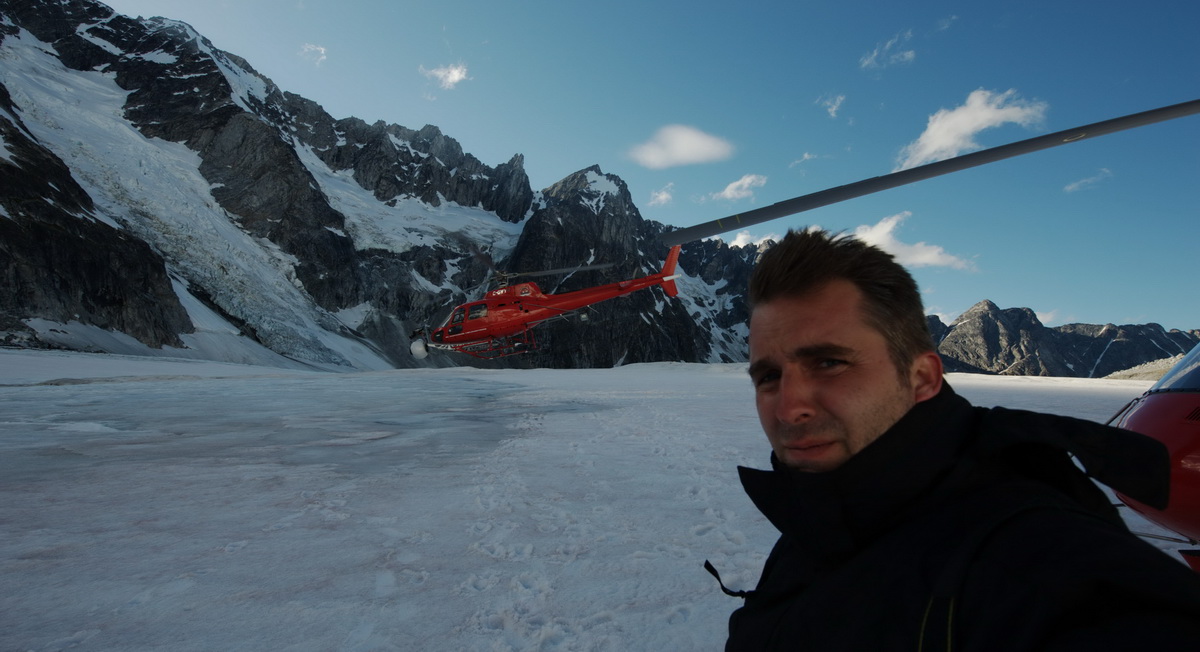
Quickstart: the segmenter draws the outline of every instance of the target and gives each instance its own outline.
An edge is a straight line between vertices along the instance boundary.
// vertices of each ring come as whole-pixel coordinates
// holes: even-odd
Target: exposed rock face
[[[650,275],[660,270],[669,249],[657,241],[663,227],[643,221],[624,182],[594,166],[571,175],[542,192],[511,256],[502,264],[507,272],[521,272],[559,269],[594,264],[613,264],[609,268],[534,279],[545,292],[565,292]],[[536,353],[522,357],[520,365],[567,367],[594,365],[603,366],[665,360],[695,361],[707,359],[710,353],[709,332],[689,316],[682,299],[667,299],[660,287],[595,304],[580,315],[549,324],[537,334],[542,346]]]
[[[1001,309],[988,300],[974,306],[946,327],[937,317],[930,318],[934,338],[948,370],[1019,375],[1101,377],[1151,361],[1188,352],[1200,341],[1200,331],[1167,331],[1157,324],[1119,326],[1074,324],[1051,328],[1044,326],[1029,308]]]
[[[286,107],[294,113],[292,118],[298,138],[312,147],[321,160],[335,170],[353,170],[354,178],[364,188],[370,189],[379,201],[394,203],[398,198],[411,197],[436,207],[447,201],[466,206],[477,206],[496,213],[505,222],[520,223],[534,200],[522,155],[517,154],[508,162],[491,169],[463,150],[457,141],[443,134],[436,126],[428,125],[417,131],[378,122],[372,125],[355,118],[332,122],[314,103],[288,93]]]
[[[125,322],[97,316],[97,293],[76,269],[82,289],[53,303],[11,286],[3,328],[28,334],[30,319],[66,320],[134,334],[150,346],[178,345],[191,324],[166,280],[169,275],[241,333],[286,356],[338,366],[358,364],[336,349],[364,345],[392,365],[417,365],[407,354],[410,331],[436,321],[454,304],[478,296],[492,271],[489,257],[528,269],[571,266],[588,259],[621,262],[612,270],[565,279],[562,290],[654,272],[667,251],[652,241],[662,227],[642,220],[622,183],[595,170],[583,171],[538,194],[531,190],[520,153],[492,169],[464,151],[460,144],[430,124],[418,130],[354,118],[335,120],[315,103],[278,89],[240,57],[219,50],[184,23],[158,18],[130,20],[91,0],[37,0],[0,3],[10,37],[42,42],[22,51],[58,60],[66,87],[76,78],[125,90],[121,116],[146,138],[183,144],[197,156],[195,170],[208,188],[184,190],[180,215],[165,203],[137,197],[119,170],[99,167],[77,173],[89,181],[86,189],[69,182],[54,186],[75,192],[74,205],[86,207],[104,195],[98,220],[68,219],[71,229],[103,229],[133,253],[110,247],[102,236],[90,236],[92,254],[114,259],[141,256],[158,265],[159,287],[138,296],[153,297],[166,314],[134,308],[118,289],[106,293],[123,304]],[[565,323],[545,334],[546,350],[516,364],[589,366],[650,359],[690,360],[707,355],[710,332],[700,331],[679,301],[648,293],[599,310],[593,317],[641,323],[614,341],[597,325],[561,356],[562,342],[575,339],[576,326]],[[47,282],[28,271],[57,266],[44,256],[24,262],[25,286]],[[14,234],[4,240],[28,259],[38,250]],[[32,161],[20,161],[9,175],[44,175]],[[87,250],[54,254],[83,266],[90,259]],[[470,359],[444,356],[434,364],[477,363]],[[484,230],[460,223],[463,214],[484,225]],[[340,186],[348,177],[363,196]],[[135,289],[148,282],[139,277],[124,285]],[[59,161],[59,172],[70,181],[69,166]],[[61,250],[65,239],[45,237]],[[630,259],[640,247],[648,260]],[[54,195],[28,186],[34,196]],[[24,138],[38,148],[33,131]],[[608,178],[595,190],[592,179]],[[104,278],[89,268],[90,279]]]
[[[6,89],[0,86],[0,134],[7,152],[8,164],[0,163],[0,282],[0,344],[38,346],[32,331],[21,322],[22,318],[37,317],[61,323],[78,321],[127,334],[150,346],[180,345],[178,334],[192,331],[192,324],[171,287],[162,258],[144,243],[97,219],[91,198],[78,186],[64,162],[30,138]]]

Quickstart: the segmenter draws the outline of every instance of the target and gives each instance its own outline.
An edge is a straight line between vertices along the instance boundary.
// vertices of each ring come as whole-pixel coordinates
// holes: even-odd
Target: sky
[[[417,128],[433,123],[486,164],[496,166],[521,153],[535,190],[593,164],[625,181],[645,218],[684,227],[915,165],[1116,117],[1200,98],[1199,4],[1174,0],[1078,3],[1032,1],[896,3],[846,1],[770,2],[580,2],[441,0],[113,0],[107,4],[129,16],[164,16],[189,23],[221,49],[238,54],[283,89],[315,101],[335,118],[354,117]],[[1167,328],[1200,329],[1194,254],[1186,249],[1200,234],[1200,116],[1192,116],[1040,152],[830,206],[721,236],[729,242],[749,242],[810,226],[854,233],[891,251],[912,270],[923,290],[927,311],[949,320],[985,298],[1003,308],[1029,307],[1046,323],[1158,323]]]
[[[745,364],[640,364],[598,370],[406,370],[339,374],[128,356],[0,349],[0,577],[0,650],[344,650],[721,650],[730,613],[742,602],[724,595],[702,564],[709,559],[734,589],[752,588],[778,534],[742,492],[735,467],[768,468],[769,446],[758,425]],[[1152,382],[949,374],[949,381],[971,402],[1105,420]],[[1127,509],[1122,512],[1134,532],[1169,535]],[[1185,566],[1175,552],[1187,543],[1148,540]]]

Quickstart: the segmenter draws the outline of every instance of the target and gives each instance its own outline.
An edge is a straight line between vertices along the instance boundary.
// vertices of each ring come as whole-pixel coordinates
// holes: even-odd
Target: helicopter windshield
[[[1179,391],[1200,391],[1200,344],[1198,344],[1160,380],[1148,391],[1152,392]]]

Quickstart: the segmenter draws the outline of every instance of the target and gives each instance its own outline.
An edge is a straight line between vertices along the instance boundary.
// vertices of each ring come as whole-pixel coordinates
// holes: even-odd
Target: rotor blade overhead
[[[515,272],[508,274],[512,276],[537,276],[563,274],[612,268],[617,263],[599,263],[601,264],[582,265],[580,266],[528,272]]]
[[[995,147],[928,164],[808,194],[742,213],[665,233],[659,238],[663,244],[671,246],[705,238],[779,218],[949,173],[1041,150],[1189,115],[1200,113],[1200,99],[1116,118]]]
[[[602,263],[598,264],[584,265],[574,267],[524,272],[496,272],[502,284],[513,278],[529,276],[544,276],[605,269],[613,267],[617,263]]]

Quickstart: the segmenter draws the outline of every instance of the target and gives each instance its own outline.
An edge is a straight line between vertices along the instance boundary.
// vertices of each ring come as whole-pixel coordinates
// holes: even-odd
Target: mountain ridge
[[[658,288],[594,306],[579,318],[538,327],[540,350],[497,363],[441,355],[419,362],[407,354],[412,331],[438,322],[454,304],[479,298],[496,266],[511,271],[545,270],[593,262],[617,262],[613,269],[575,274],[545,284],[548,291],[566,291],[656,272],[667,252],[657,238],[671,227],[642,218],[623,180],[591,165],[539,191],[531,188],[520,152],[498,166],[486,166],[433,124],[417,129],[354,118],[335,119],[313,101],[279,89],[239,56],[221,51],[185,23],[161,18],[131,19],[91,0],[2,0],[0,50],[6,62],[0,74],[0,208],[0,343],[316,367],[337,370],[449,365],[583,367],[654,361],[731,362],[746,360],[747,311],[742,290],[762,246],[733,247],[715,240],[689,243],[680,258],[680,297],[668,298]],[[1028,309],[1000,309],[991,304],[949,325],[929,322],[949,366],[989,373],[1084,374],[1200,342],[1200,331],[1163,331],[1162,326],[1045,328]]]

